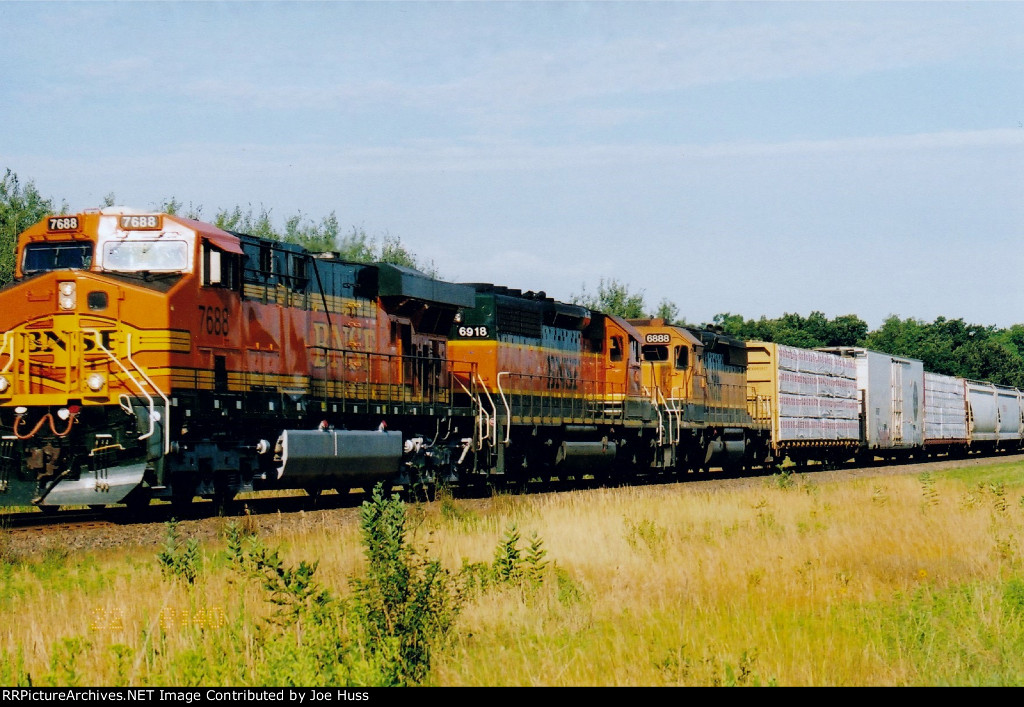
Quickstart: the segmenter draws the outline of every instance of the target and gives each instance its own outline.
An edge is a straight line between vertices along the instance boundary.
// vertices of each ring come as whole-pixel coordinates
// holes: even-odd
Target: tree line
[[[669,323],[696,329],[710,329],[742,339],[766,341],[807,349],[818,347],[855,346],[922,361],[926,370],[936,373],[1024,388],[1024,324],[1015,324],[1009,328],[964,323],[963,319],[936,318],[932,323],[891,314],[877,330],[870,330],[866,322],[854,314],[842,315],[829,319],[821,311],[813,311],[806,317],[793,312],[774,318],[748,319],[739,314],[721,313],[714,316],[712,322],[693,324],[678,316],[679,308],[673,303],[663,299],[653,311],[645,304],[643,292],[632,292],[626,284],[613,279],[601,279],[596,292],[588,293],[585,287],[572,299],[576,303],[627,318],[660,318]]]
[[[693,328],[711,329],[747,340],[763,340],[803,348],[827,346],[861,346],[889,354],[922,360],[927,371],[1024,388],[1024,324],[1015,324],[1008,329],[967,323],[962,320],[939,317],[931,322],[891,315],[878,330],[870,330],[865,321],[852,313],[830,319],[817,310],[806,316],[789,312],[777,318],[747,319],[736,313],[715,314],[711,323],[687,323],[676,304],[663,298],[653,310],[646,305],[643,291],[635,292],[616,279],[601,279],[595,292],[588,292],[585,285],[572,298],[572,302],[626,318],[660,318],[670,323]],[[204,219],[201,206],[185,205],[173,198],[157,203],[155,210],[198,220],[206,220],[223,229],[300,245],[312,251],[335,251],[344,259],[360,262],[385,262],[414,268],[436,277],[440,276],[432,262],[423,261],[394,236],[373,237],[357,226],[343,232],[335,212],[317,221],[298,213],[285,219],[282,228],[275,226],[270,209],[250,206],[218,210],[211,219]],[[0,287],[13,281],[16,235],[48,214],[68,213],[68,204],[42,196],[32,181],[24,182],[9,167],[0,181]],[[102,206],[114,206],[116,195],[108,193]]]

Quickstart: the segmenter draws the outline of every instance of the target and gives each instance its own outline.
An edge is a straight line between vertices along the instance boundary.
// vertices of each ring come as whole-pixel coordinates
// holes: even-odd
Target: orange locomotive
[[[631,469],[634,438],[626,430],[638,433],[653,424],[654,416],[646,400],[641,396],[639,350],[636,330],[622,319],[547,298],[544,293],[526,292],[488,284],[476,284],[475,306],[461,313],[449,343],[453,378],[472,401],[478,420],[472,442],[476,457],[489,471],[516,483],[559,476],[589,474],[603,477],[619,466]]]
[[[355,264],[287,245],[232,233],[179,216],[112,209],[46,218],[22,234],[17,245],[15,282],[0,292],[0,427],[0,500],[4,505],[145,504],[152,496],[190,502],[194,495],[229,498],[240,491],[262,488],[344,488],[398,478],[407,464],[426,469],[441,452],[423,443],[423,434],[435,435],[441,423],[454,416],[446,359],[447,334],[459,308],[472,304],[472,290],[395,266]]]

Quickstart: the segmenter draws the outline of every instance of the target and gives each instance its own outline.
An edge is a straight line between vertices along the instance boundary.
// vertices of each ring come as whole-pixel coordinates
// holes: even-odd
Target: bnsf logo
[[[77,338],[77,333],[64,333],[52,331],[38,332],[25,332],[25,347],[30,354],[45,353],[52,353],[58,350],[67,351],[69,342],[73,336]],[[81,352],[90,352],[98,349],[95,335],[90,335],[81,338]],[[113,332],[106,331],[100,333],[101,341],[104,348],[110,349]]]
[[[668,344],[671,339],[670,334],[666,333],[651,333],[646,335],[645,340],[647,344]]]

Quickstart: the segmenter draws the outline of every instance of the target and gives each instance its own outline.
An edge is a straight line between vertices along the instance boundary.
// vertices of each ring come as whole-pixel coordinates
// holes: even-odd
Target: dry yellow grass
[[[462,536],[453,527],[450,560],[487,553],[503,524],[516,522],[524,534],[538,532],[552,560],[570,576],[583,597],[576,602],[558,602],[554,586],[542,598],[488,597],[463,616],[462,638],[436,668],[439,684],[618,685],[765,683],[812,685],[901,684],[923,680],[910,665],[895,661],[880,618],[860,614],[859,607],[911,595],[923,586],[933,591],[979,581],[997,581],[1018,569],[1022,547],[1013,529],[1021,527],[1021,503],[995,511],[996,497],[967,491],[961,482],[934,482],[929,498],[919,478],[909,476],[823,486],[763,487],[735,493],[703,493],[684,486],[667,490],[645,488],[521,499],[515,511],[489,520],[490,532]]]
[[[742,490],[712,493],[687,485],[496,497],[483,507],[446,499],[409,509],[410,540],[455,572],[465,562],[490,562],[510,527],[517,527],[526,546],[534,533],[542,542],[550,570],[541,586],[503,585],[471,597],[447,643],[435,655],[429,683],[440,685],[765,685],[1021,684],[1024,679],[1024,622],[1003,599],[1008,582],[1021,581],[1023,511],[1019,484],[1007,493],[951,477],[907,475],[822,485],[777,476]],[[162,660],[187,653],[205,661],[217,661],[215,632],[228,624],[250,635],[269,608],[258,586],[234,578],[214,548],[204,548],[204,567],[195,587],[163,578],[152,552],[111,553],[7,566],[0,645],[7,657],[0,676],[49,675],[57,682],[75,671],[85,684],[150,684],[159,680]],[[364,562],[357,527],[313,526],[280,539],[287,560],[319,559],[318,580],[338,594],[348,593],[348,579],[360,573]],[[225,684],[246,684],[246,668],[261,659],[254,648],[234,660],[236,673],[222,676]]]

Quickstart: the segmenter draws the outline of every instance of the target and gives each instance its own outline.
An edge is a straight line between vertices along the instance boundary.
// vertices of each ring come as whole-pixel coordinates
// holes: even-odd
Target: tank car
[[[453,432],[461,412],[455,409],[447,365],[447,335],[459,309],[473,304],[472,288],[437,281],[399,266],[346,263],[332,254],[311,254],[298,247],[229,232],[176,215],[108,208],[79,214],[47,217],[24,232],[17,243],[15,281],[0,293],[0,504],[54,508],[65,505],[147,504],[152,497],[188,503],[196,496],[227,499],[242,491],[270,488],[341,489],[447,468],[446,445],[435,445],[436,438]]]

